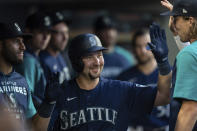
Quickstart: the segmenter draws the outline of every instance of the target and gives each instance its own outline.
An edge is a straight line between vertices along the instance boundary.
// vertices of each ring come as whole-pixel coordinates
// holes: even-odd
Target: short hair
[[[150,32],[149,31],[147,28],[142,28],[137,30],[136,30],[133,35],[131,43],[131,47],[134,48],[136,45],[136,41],[137,37],[142,36]]]

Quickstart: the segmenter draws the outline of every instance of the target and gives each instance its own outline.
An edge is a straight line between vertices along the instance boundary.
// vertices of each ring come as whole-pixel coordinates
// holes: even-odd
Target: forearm
[[[170,74],[164,75],[160,75],[158,76],[157,93],[154,105],[156,106],[169,104],[170,100],[170,90],[171,84],[172,72],[168,73]]]
[[[49,118],[44,118],[39,116],[39,114],[36,114],[32,119],[32,127],[34,131],[47,131],[48,125],[50,120],[50,116]]]
[[[193,101],[183,101],[181,108],[179,112],[178,117],[176,123],[175,131],[192,131],[194,125],[197,119],[197,102]]]

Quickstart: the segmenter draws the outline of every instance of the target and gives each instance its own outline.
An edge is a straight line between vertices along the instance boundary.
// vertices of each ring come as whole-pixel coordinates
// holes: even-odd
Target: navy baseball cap
[[[49,30],[51,29],[51,23],[52,25],[50,17],[45,13],[43,12],[37,12],[29,16],[28,17],[26,21],[26,28],[34,29],[38,29]]]
[[[173,9],[172,11],[168,11],[160,14],[160,15],[175,16],[195,16],[193,17],[197,16],[197,0],[176,0],[174,4]]]
[[[94,20],[94,25],[93,25],[95,30],[109,29],[113,28],[116,29],[117,27],[116,23],[111,19],[113,18],[108,17],[110,16],[105,15],[97,17],[95,21]]]
[[[4,39],[17,37],[30,38],[32,37],[32,35],[28,33],[23,33],[21,29],[18,24],[19,23],[14,22],[10,23],[6,23],[0,22],[0,39]]]
[[[52,25],[53,26],[62,22],[66,23],[68,26],[71,22],[68,18],[66,19],[63,13],[59,11],[55,11],[57,12],[50,12],[46,13],[50,16],[51,19]]]

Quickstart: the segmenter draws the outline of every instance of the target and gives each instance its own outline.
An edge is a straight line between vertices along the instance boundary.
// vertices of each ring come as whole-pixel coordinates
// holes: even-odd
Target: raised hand
[[[57,99],[58,95],[58,91],[60,87],[59,80],[59,73],[50,73],[49,79],[47,85],[45,89],[44,98],[44,99],[38,111],[39,116],[46,118],[48,118],[51,114],[52,111]]]
[[[59,78],[59,72],[55,72],[57,73],[50,73],[49,79],[45,90],[45,98],[48,103],[53,104],[56,102],[56,99],[58,95],[58,91],[60,87]]]
[[[162,75],[166,75],[167,74],[171,71],[170,66],[168,62],[168,50],[166,38],[165,30],[160,28],[160,26],[158,24],[154,23],[150,26],[150,31],[151,43],[148,43],[149,47],[150,46],[152,53],[153,53],[156,60],[157,61],[159,70]]]
[[[162,0],[161,3],[161,5],[167,8],[168,9],[170,10],[168,11],[172,11],[173,9],[173,5],[167,0]]]

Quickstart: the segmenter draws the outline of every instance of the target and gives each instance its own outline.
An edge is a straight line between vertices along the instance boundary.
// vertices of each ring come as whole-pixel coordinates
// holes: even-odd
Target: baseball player
[[[181,41],[179,36],[177,32],[173,21],[174,21],[173,18],[174,20],[173,16],[170,16],[169,21],[169,27],[174,36],[175,41],[177,46],[179,50],[183,49],[184,47],[190,45],[190,42],[183,42]],[[165,7],[170,11],[174,10],[173,9],[173,5],[167,0],[163,0],[162,2],[161,0],[161,5]]]
[[[94,31],[97,36],[98,36],[102,43],[105,48],[109,48],[108,49],[103,55],[104,58],[106,62],[101,75],[106,78],[114,79],[124,70],[128,68],[133,65],[131,54],[124,50],[124,51],[119,52],[121,48],[115,48],[118,46],[115,46],[115,45],[117,41],[118,32],[116,23],[108,16],[102,15],[104,16],[101,16],[97,17],[94,23]],[[118,61],[120,62],[115,62]],[[123,52],[125,53],[122,53]]]
[[[56,88],[57,79],[56,75],[53,75],[51,84],[47,86],[45,93],[44,98],[37,113],[33,104],[30,90],[28,84],[23,76],[22,76],[13,69],[13,65],[23,62],[23,54],[25,49],[26,49],[22,39],[25,39],[31,37],[29,34],[24,34],[21,30],[18,24],[14,22],[10,23],[6,23],[0,23],[0,79],[0,104],[1,110],[15,115],[14,117],[18,122],[20,121],[22,125],[27,129],[24,130],[30,130],[26,125],[26,120],[28,120],[33,128],[33,129],[37,131],[41,131],[46,130],[49,121],[49,117],[52,111],[54,104],[50,103],[55,101],[54,97],[56,93],[53,91],[54,94],[51,94],[52,87]]]
[[[49,42],[51,36],[50,32],[51,26],[51,21],[49,16],[42,12],[37,12],[27,17],[26,23],[26,32],[34,34],[33,35],[33,37],[26,42],[28,44],[26,45],[27,49],[24,55],[24,60],[20,65],[16,66],[16,71],[23,75],[26,79],[32,93],[32,96],[35,107],[38,109],[44,97],[44,92],[46,85],[46,78],[45,78],[43,70],[40,64],[39,54],[41,50],[44,50],[47,46]]]
[[[150,37],[149,33],[147,29],[139,29],[134,33],[133,38],[131,45],[132,51],[136,59],[138,64],[137,65],[126,70],[119,75],[117,79],[120,80],[134,82],[140,84],[156,87],[158,79],[158,70],[156,61],[151,51],[150,51],[146,49],[147,43],[151,42],[150,41]],[[169,115],[169,105],[165,106],[158,106],[154,108],[150,115],[147,115],[140,118],[137,117],[139,116],[134,117],[134,114],[131,114],[132,117],[130,121],[129,130],[148,131],[158,130],[159,131],[166,129],[166,131],[167,131],[168,127]]]
[[[170,128],[171,130],[180,131],[187,131],[196,130],[197,128],[194,127],[194,125],[197,119],[196,120],[197,112],[196,110],[197,106],[196,91],[195,87],[196,83],[196,79],[195,78],[197,74],[196,61],[197,56],[196,55],[197,46],[196,42],[197,38],[196,27],[197,21],[196,17],[197,13],[197,1],[193,0],[179,0],[181,1],[176,1],[173,7],[173,10],[168,12],[162,13],[162,15],[168,15],[173,16],[173,22],[175,26],[176,31],[179,36],[182,42],[186,42],[190,41],[191,45],[185,47],[180,51],[176,57],[175,68],[173,71],[173,78],[172,82],[173,92],[173,101],[171,102],[177,102],[175,103],[171,103],[171,109],[172,117],[171,115],[173,121],[170,122]]]
[[[39,56],[40,56],[41,63],[44,70],[45,75],[46,79],[48,79],[49,73],[52,72],[59,72],[60,74],[60,78],[59,80],[61,84],[65,79],[68,80],[70,79],[70,74],[67,63],[66,62],[62,56],[61,53],[62,50],[63,52],[68,42],[69,36],[69,31],[68,22],[65,18],[63,14],[60,12],[50,12],[49,15],[51,19],[52,22],[51,37],[48,47],[47,46],[46,50],[42,51]]]
[[[52,130],[61,131],[59,130],[74,131],[74,130],[83,131],[87,130],[94,131],[124,131],[127,129],[128,125],[129,112],[133,112],[130,114],[143,115],[151,112],[153,106],[164,105],[169,102],[169,95],[171,76],[171,70],[168,61],[167,57],[168,51],[166,43],[165,32],[157,25],[155,24],[150,27],[152,34],[152,42],[150,45],[158,63],[159,67],[158,67],[160,74],[159,73],[158,87],[157,89],[150,86],[146,86],[133,83],[114,80],[105,79],[100,76],[102,70],[104,65],[104,61],[102,52],[107,48],[102,47],[101,43],[99,39],[96,35],[90,34],[83,34],[76,37],[72,40],[68,50],[69,57],[72,63],[73,68],[78,72],[78,76],[76,78],[62,84],[62,88],[58,97],[55,109],[56,115],[56,119]]]

